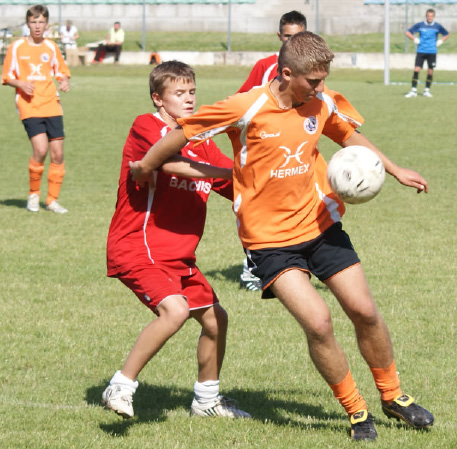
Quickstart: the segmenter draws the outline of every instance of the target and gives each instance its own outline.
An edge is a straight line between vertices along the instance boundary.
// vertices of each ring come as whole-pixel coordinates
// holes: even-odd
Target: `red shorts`
[[[134,268],[128,272],[117,276],[126,286],[132,290],[141,301],[145,305],[158,315],[157,308],[163,300],[172,295],[180,295],[185,297],[189,306],[189,310],[193,310],[210,307],[219,302],[217,296],[208,282],[201,272],[196,268],[192,268],[193,274],[189,276],[183,276],[172,269],[155,266],[144,268]]]

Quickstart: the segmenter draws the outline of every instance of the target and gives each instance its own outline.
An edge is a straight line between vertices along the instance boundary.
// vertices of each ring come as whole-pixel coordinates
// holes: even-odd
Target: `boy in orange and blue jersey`
[[[48,27],[49,11],[45,6],[37,5],[30,8],[26,14],[27,25],[30,30],[30,35],[16,40],[9,48],[5,58],[2,77],[2,84],[16,88],[16,103],[19,114],[32,145],[33,153],[29,163],[29,180],[30,188],[27,203],[27,209],[32,212],[38,212],[41,181],[44,170],[44,161],[49,151],[51,160],[48,173],[48,195],[46,201],[46,209],[61,214],[68,211],[57,202],[65,173],[63,150],[64,137],[63,114],[58,93],[52,78],[58,81],[60,91],[68,92],[70,88],[70,72],[56,43],[49,39],[44,39],[44,34]]]

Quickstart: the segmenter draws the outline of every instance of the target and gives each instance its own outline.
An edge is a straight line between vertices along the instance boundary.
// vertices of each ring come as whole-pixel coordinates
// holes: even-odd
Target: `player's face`
[[[426,13],[426,19],[427,23],[432,23],[434,21],[435,15],[435,14],[431,12],[427,12],[429,13]]]
[[[48,23],[47,19],[42,16],[44,15],[42,15],[35,17],[31,17],[28,19],[27,26],[28,26],[30,30],[30,34],[31,38],[35,40],[40,39],[42,38],[45,31],[48,27]]]
[[[300,75],[296,76],[290,75],[290,91],[292,99],[292,104],[296,106],[302,103],[306,103],[310,101],[319,93],[324,92],[325,80],[329,73],[325,71],[315,71],[308,74]]]
[[[282,31],[277,33],[279,38],[281,42],[285,42],[286,41],[292,36],[297,33],[306,31],[306,30],[303,26],[295,24],[287,24],[283,26]]]
[[[183,80],[178,80],[174,81],[167,81],[163,94],[160,97],[159,102],[155,97],[154,100],[157,106],[162,107],[171,118],[175,119],[192,115],[194,112],[196,100],[196,87],[194,82],[190,82]]]

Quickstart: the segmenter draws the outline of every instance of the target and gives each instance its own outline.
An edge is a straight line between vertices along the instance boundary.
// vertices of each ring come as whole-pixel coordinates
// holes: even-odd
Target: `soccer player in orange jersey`
[[[30,188],[27,203],[27,209],[32,212],[38,212],[40,207],[39,200],[41,182],[44,170],[44,163],[47,153],[50,152],[50,164],[48,172],[48,193],[46,201],[46,209],[61,214],[68,211],[57,202],[65,173],[63,150],[64,137],[63,114],[58,93],[52,78],[57,80],[60,92],[68,92],[70,88],[70,72],[56,43],[43,37],[48,27],[49,11],[45,6],[37,5],[30,8],[26,14],[27,25],[30,30],[30,35],[19,39],[12,43],[6,55],[3,68],[2,84],[8,85],[16,89],[16,103],[19,114],[32,145],[33,152],[29,164],[29,178]]]
[[[417,172],[397,165],[390,160],[372,143],[356,129],[364,120],[340,93],[323,88],[334,56],[322,38],[310,32],[296,33],[281,48],[278,61],[279,76],[265,86],[232,96],[213,105],[203,106],[192,116],[176,120],[179,126],[152,147],[142,160],[130,163],[132,175],[140,184],[150,176],[151,171],[179,150],[187,141],[198,142],[223,132],[230,137],[234,154],[234,205],[240,237],[254,274],[262,279],[263,297],[277,297],[305,331],[311,360],[349,416],[352,440],[374,440],[377,436],[372,416],[363,397],[357,388],[345,355],[335,337],[329,308],[310,281],[312,273],[330,289],[354,325],[358,346],[371,371],[380,396],[383,411],[388,417],[401,419],[414,428],[424,428],[433,424],[434,416],[401,390],[389,332],[370,292],[362,266],[348,236],[342,229],[341,219],[345,210],[344,205],[331,190],[326,175],[326,162],[315,147],[321,135],[327,136],[343,147],[354,145],[367,146],[379,155],[387,172],[404,185],[426,193],[428,189],[427,181]]]

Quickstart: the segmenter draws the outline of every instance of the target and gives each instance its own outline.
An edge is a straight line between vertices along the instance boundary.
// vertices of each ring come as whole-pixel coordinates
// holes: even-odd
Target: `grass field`
[[[209,51],[214,52],[227,50],[227,31],[218,32],[146,32],[145,39],[146,51]],[[384,53],[384,33],[367,33],[341,36],[337,35],[321,35],[329,44],[334,52],[375,52]],[[231,33],[231,51],[254,51],[277,52],[280,43],[275,33]],[[123,51],[138,51],[142,49],[143,36],[141,31],[126,31]],[[106,29],[96,31],[80,31],[79,46],[105,39],[106,35]],[[405,37],[403,33],[391,33],[390,39],[391,43],[390,48],[391,53],[403,53],[405,49]],[[439,53],[457,53],[457,39],[449,39],[446,44],[440,47]],[[407,40],[407,52],[415,53],[415,47],[412,41]],[[15,33],[19,35],[20,29]]]
[[[254,420],[192,419],[188,413],[196,371],[196,344],[199,326],[189,321],[142,372],[134,404],[137,417],[127,422],[99,406],[100,395],[113,373],[120,366],[141,329],[150,321],[151,315],[120,282],[105,277],[105,241],[114,206],[123,143],[135,116],[152,110],[147,79],[150,67],[81,67],[73,69],[72,92],[61,95],[65,113],[67,172],[60,201],[70,212],[62,217],[42,210],[37,214],[25,212],[30,145],[13,107],[14,91],[4,86],[0,90],[3,112],[0,128],[2,163],[0,183],[0,348],[0,449],[159,448],[167,449],[240,448],[353,448],[348,435],[348,419],[311,363],[301,329],[276,300],[260,300],[260,294],[239,290],[238,279],[243,255],[229,203],[215,195],[210,198],[207,227],[198,251],[199,265],[213,285],[230,317],[227,353],[221,380],[223,393],[237,399]],[[433,85],[434,98],[404,99],[408,86],[383,86],[383,73],[372,71],[334,70],[327,84],[347,96],[367,120],[361,130],[397,163],[419,170],[430,182],[430,194],[421,196],[388,178],[380,195],[368,204],[349,207],[343,221],[364,264],[377,303],[390,328],[403,388],[436,415],[436,425],[429,431],[413,431],[384,418],[371,375],[358,352],[352,326],[327,290],[315,284],[332,309],[336,335],[346,352],[353,373],[376,419],[379,438],[370,448],[457,448],[456,402],[457,368],[455,364],[457,239],[454,229],[457,218],[455,203],[457,155],[455,148],[456,86]],[[248,68],[223,67],[197,67],[198,103],[210,103],[235,91],[247,76]],[[338,147],[324,138],[319,146],[327,158]],[[392,80],[408,82],[412,73],[392,71]],[[436,81],[455,81],[455,73],[436,72]],[[228,139],[221,135],[216,142],[230,155]]]

